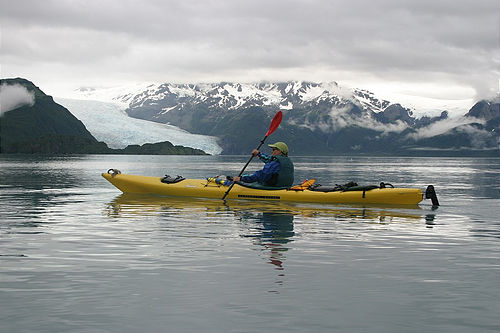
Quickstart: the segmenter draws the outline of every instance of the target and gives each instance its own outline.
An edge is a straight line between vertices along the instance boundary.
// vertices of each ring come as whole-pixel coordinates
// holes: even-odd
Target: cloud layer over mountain
[[[443,134],[453,129],[458,127],[462,129],[462,131],[470,133],[472,132],[477,133],[477,131],[467,125],[474,123],[484,124],[485,120],[467,117],[458,117],[456,118],[447,118],[433,123],[428,126],[418,129],[418,131],[414,133],[409,134],[408,137],[417,140],[424,138],[428,138]]]
[[[14,85],[2,84],[0,87],[0,117],[4,113],[12,110],[18,107],[25,105],[33,105],[35,101],[34,94],[21,85]]]
[[[500,59],[498,52],[500,2],[488,0],[437,1],[389,0],[374,1],[362,0],[274,0],[236,1],[160,0],[85,1],[28,0],[11,2],[3,1],[0,16],[2,23],[2,75],[27,77],[50,89],[49,94],[60,96],[64,87],[79,85],[110,85],[131,82],[218,82],[222,81],[253,82],[264,80],[288,80],[335,81],[357,87],[396,93],[448,99],[463,99],[488,96],[497,93]]]

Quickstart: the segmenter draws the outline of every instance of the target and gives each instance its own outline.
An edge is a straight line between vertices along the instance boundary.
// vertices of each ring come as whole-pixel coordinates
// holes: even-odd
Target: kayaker
[[[294,167],[292,162],[288,155],[288,146],[283,142],[275,142],[277,143],[267,145],[272,149],[271,155],[264,154],[256,149],[252,150],[252,155],[259,157],[261,161],[265,163],[264,167],[261,170],[257,171],[250,175],[244,175],[241,177],[234,177],[234,181],[241,181],[247,183],[252,183],[257,182],[262,185],[266,186],[283,187],[287,187],[292,185],[294,180]]]

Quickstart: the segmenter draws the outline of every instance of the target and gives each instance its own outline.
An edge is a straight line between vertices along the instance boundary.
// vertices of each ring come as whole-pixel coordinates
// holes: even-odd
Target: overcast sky
[[[64,97],[67,90],[83,86],[109,86],[143,82],[195,83],[200,82],[246,82],[295,80],[314,81],[335,81],[342,85],[369,89],[376,92],[390,92],[444,99],[488,98],[498,93],[500,72],[500,1],[496,0],[263,0],[28,0],[0,0],[1,40],[1,77],[23,77],[32,81],[50,95]]]

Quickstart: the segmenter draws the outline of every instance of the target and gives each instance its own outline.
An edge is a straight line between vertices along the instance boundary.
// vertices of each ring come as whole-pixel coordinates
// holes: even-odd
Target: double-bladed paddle
[[[256,149],[257,150],[261,149],[260,148],[264,143],[268,136],[272,134],[279,126],[281,122],[282,118],[282,112],[278,111],[272,120],[268,130],[264,137],[261,141],[259,145]],[[241,176],[253,158],[255,156],[252,154],[250,158],[238,175],[238,177],[242,177]],[[225,199],[231,190],[234,185],[234,181],[225,193],[221,200]]]

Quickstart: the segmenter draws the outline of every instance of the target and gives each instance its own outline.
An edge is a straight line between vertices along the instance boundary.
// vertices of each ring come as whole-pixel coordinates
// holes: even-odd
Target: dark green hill
[[[168,141],[163,142],[153,143],[148,143],[141,145],[130,145],[123,149],[110,149],[113,154],[141,155],[209,155],[202,150],[193,148],[175,145]]]
[[[34,105],[23,105],[12,110],[5,112],[0,119],[0,153],[96,153],[105,151],[107,148],[106,144],[97,141],[85,127],[82,122],[75,117],[64,107],[54,102],[53,98],[44,93],[30,81],[20,78],[0,80],[0,85],[17,85],[23,87],[34,96]]]
[[[34,103],[21,105],[0,115],[0,153],[23,153],[34,154],[38,153],[49,154],[135,154],[198,155],[207,153],[200,150],[181,146],[174,146],[169,141],[139,146],[135,145],[129,146],[124,149],[111,149],[103,142],[98,142],[86,128],[83,123],[74,116],[65,108],[55,102],[52,97],[47,95],[31,82],[21,78],[1,79],[0,84],[3,88],[7,86],[17,86],[20,90],[32,95]],[[17,105],[5,100],[1,102],[3,106],[8,104]],[[9,97],[6,93],[2,98],[19,98],[14,95]]]

